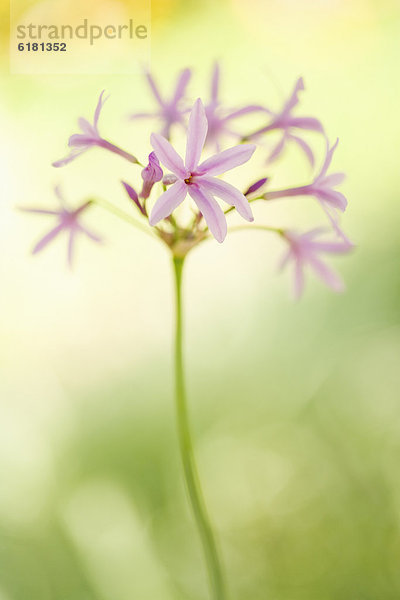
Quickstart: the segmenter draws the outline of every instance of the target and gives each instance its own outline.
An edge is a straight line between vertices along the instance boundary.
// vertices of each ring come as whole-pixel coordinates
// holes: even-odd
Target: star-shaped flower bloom
[[[58,222],[56,226],[49,231],[34,247],[32,253],[35,254],[39,252],[43,249],[55,238],[63,231],[66,231],[69,237],[68,242],[68,262],[71,267],[76,236],[80,234],[84,234],[95,242],[99,243],[103,240],[80,223],[81,214],[93,203],[90,201],[86,202],[74,210],[67,208],[64,200],[59,188],[55,187],[55,192],[60,202],[61,206],[59,210],[51,210],[35,208],[21,208],[22,211],[39,214],[51,215],[57,217]]]
[[[268,163],[276,160],[282,153],[288,141],[292,141],[298,144],[313,167],[315,161],[313,152],[310,145],[292,131],[307,130],[324,133],[323,127],[319,120],[313,117],[296,117],[292,115],[293,110],[299,102],[298,93],[304,89],[304,83],[302,78],[299,78],[296,83],[291,95],[284,105],[282,110],[276,113],[269,110],[273,120],[266,126],[255,132],[247,138],[249,139],[274,130],[282,130],[282,136],[279,142],[274,148],[268,158]]]
[[[191,77],[191,69],[184,69],[178,76],[176,87],[172,97],[168,100],[164,100],[154,79],[149,72],[145,73],[149,86],[159,107],[155,112],[149,112],[135,113],[130,116],[131,119],[142,118],[157,118],[161,120],[162,125],[161,134],[169,139],[172,125],[176,124],[183,124],[185,111],[182,107],[182,102],[184,98],[187,86]]]
[[[68,144],[72,149],[70,153],[64,158],[53,163],[53,167],[62,167],[74,160],[91,148],[96,146],[110,151],[124,158],[132,163],[138,163],[137,158],[129,153],[101,137],[98,127],[98,122],[102,108],[107,98],[103,98],[105,90],[103,90],[100,95],[94,114],[93,123],[91,123],[83,117],[79,118],[78,123],[82,133],[74,134],[69,138]]]
[[[227,225],[224,213],[215,199],[215,195],[235,207],[243,218],[249,221],[253,220],[252,212],[247,199],[237,188],[215,177],[248,161],[255,150],[255,145],[245,144],[230,148],[207,159],[199,165],[199,162],[207,134],[207,120],[202,102],[199,98],[195,103],[190,115],[188,128],[185,163],[172,146],[162,135],[152,134],[151,142],[158,159],[175,174],[176,180],[170,188],[160,196],[153,208],[149,222],[154,225],[171,214],[184,200],[188,192],[204,217],[212,234],[220,243],[225,239],[227,231]]]
[[[344,290],[344,283],[337,273],[324,264],[320,258],[319,254],[344,254],[350,251],[353,246],[348,240],[322,241],[318,239],[320,235],[326,232],[326,228],[318,228],[302,234],[299,234],[293,231],[285,231],[283,236],[289,244],[289,248],[281,263],[281,269],[290,262],[294,262],[294,294],[297,299],[301,296],[304,288],[304,271],[306,267],[310,267],[315,273],[325,284],[336,292],[340,292]]]
[[[209,103],[205,105],[205,110],[208,123],[208,131],[206,140],[206,144],[212,146],[219,152],[220,146],[220,138],[226,134],[241,138],[241,134],[236,132],[232,127],[232,121],[242,116],[256,112],[266,112],[262,106],[256,105],[248,105],[236,110],[224,111],[219,100],[220,76],[220,68],[218,63],[215,63],[212,75],[211,84],[211,93]]]
[[[53,163],[53,167],[61,167],[69,163],[82,154],[94,146],[101,146],[103,141],[99,133],[98,127],[98,123],[101,110],[107,98],[104,98],[104,89],[100,95],[95,111],[94,116],[93,123],[89,123],[89,121],[82,117],[77,120],[82,133],[74,134],[69,138],[68,144],[72,149],[69,155]]]
[[[281,190],[267,192],[262,196],[267,200],[273,200],[285,197],[310,195],[316,198],[327,215],[333,227],[338,235],[344,240],[348,239],[339,227],[338,211],[344,212],[347,206],[347,200],[345,196],[334,187],[342,183],[345,178],[345,173],[333,173],[329,175],[327,173],[339,140],[337,139],[334,145],[330,148],[328,140],[326,140],[326,155],[320,171],[314,179],[312,183],[307,185]]]
[[[330,149],[328,139],[326,143],[326,154],[324,162],[320,171],[312,183],[308,187],[308,193],[314,195],[318,200],[331,222],[335,230],[343,237],[343,233],[338,226],[338,220],[337,211],[344,212],[347,206],[347,198],[341,193],[333,188],[344,181],[345,177],[345,173],[333,173],[328,176],[327,172],[332,161],[333,155],[337,147],[339,140],[337,139],[334,145]]]

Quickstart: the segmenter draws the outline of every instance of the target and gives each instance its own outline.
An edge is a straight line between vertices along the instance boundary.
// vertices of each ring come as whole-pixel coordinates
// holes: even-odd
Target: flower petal
[[[182,159],[169,142],[169,141],[159,134],[153,133],[150,138],[152,146],[159,160],[170,170],[182,179],[186,178],[188,174]]]
[[[174,96],[171,104],[175,106],[181,100],[185,93],[186,89],[191,77],[191,70],[187,68],[182,71],[178,77],[177,83]]]
[[[309,144],[299,137],[295,135],[291,134],[289,134],[289,138],[298,144],[301,149],[302,149],[309,161],[312,167],[314,167],[315,161],[313,152]]]
[[[330,141],[326,140],[327,147],[326,156],[320,172],[316,178],[315,181],[319,181],[322,177],[324,177],[331,163],[333,157],[333,153],[334,153],[337,147],[339,141],[338,137],[334,145],[330,148],[329,147],[329,142]]]
[[[83,147],[83,148],[76,150],[72,150],[69,155],[59,160],[52,163],[52,167],[58,168],[64,166],[68,164],[74,160],[88,149],[87,147]]]
[[[328,203],[342,212],[344,212],[347,206],[348,202],[345,196],[340,192],[336,190],[329,189],[322,189],[316,189],[316,196],[321,200]]]
[[[100,94],[99,98],[95,111],[93,124],[96,131],[97,133],[97,127],[100,114],[102,108],[105,102],[108,98],[103,98],[105,91],[104,89]]]
[[[132,120],[136,119],[149,118],[154,118],[160,115],[158,114],[160,113],[151,112],[153,113],[145,112],[141,112],[139,113],[134,113],[129,115],[128,118],[128,119]]]
[[[185,165],[189,171],[194,171],[197,166],[201,156],[207,133],[208,128],[208,124],[203,104],[199,97],[194,104],[190,115],[188,128]]]
[[[196,184],[188,185],[189,193],[195,202],[206,221],[207,224],[212,234],[219,243],[223,242],[227,233],[227,225],[225,216],[222,210],[214,198],[207,191]]]
[[[211,102],[214,103],[218,103],[219,88],[220,74],[220,67],[217,61],[216,63],[215,61],[212,74],[211,85]]]
[[[245,196],[236,188],[230,184],[214,177],[204,176],[197,179],[197,183],[201,189],[206,189],[209,193],[218,197],[236,208],[240,215],[246,220],[252,222],[254,219],[251,208],[249,203]]]
[[[298,95],[299,91],[303,91],[305,89],[304,84],[303,78],[301,76],[296,82],[293,90],[291,95],[288,100],[285,104],[281,114],[284,115],[288,114],[298,103],[299,101]]]
[[[256,146],[252,144],[244,144],[233,147],[215,155],[204,161],[196,170],[198,174],[218,175],[245,163],[251,158],[256,148]]]
[[[68,146],[78,148],[85,147],[90,147],[98,144],[99,138],[86,135],[82,134],[74,134],[69,137]]]
[[[352,250],[354,246],[350,241],[346,241],[336,242],[334,241],[330,242],[328,241],[324,242],[313,242],[312,245],[313,250],[320,252],[334,254],[345,254]]]
[[[165,107],[165,104],[160,94],[157,86],[154,79],[150,73],[150,72],[146,71],[145,75],[148,82],[150,88],[153,93],[154,97],[161,107]]]
[[[297,258],[295,261],[295,265],[294,270],[295,268],[294,279],[294,285],[293,289],[295,298],[297,300],[301,298],[304,288],[304,278],[303,265],[300,259]]]
[[[313,117],[291,117],[288,121],[288,126],[317,132],[322,133],[324,132],[323,126],[319,120]]]
[[[280,141],[278,142],[269,155],[267,159],[267,164],[272,162],[274,161],[280,156],[284,149],[286,141],[287,141],[287,137],[284,133]]]
[[[49,243],[63,230],[64,226],[61,222],[59,225],[58,225],[47,233],[35,246],[32,251],[33,255],[39,252]]]
[[[97,131],[85,118],[81,117],[78,119],[78,123],[80,128],[84,134],[90,137],[97,137]]]
[[[335,291],[340,292],[344,291],[345,288],[344,283],[337,273],[330,268],[314,255],[308,257],[308,262],[320,279],[329,287]]]
[[[90,238],[92,240],[97,243],[102,243],[103,241],[103,239],[101,237],[89,230],[85,227],[79,224],[79,231],[80,231]]]
[[[324,177],[321,181],[325,187],[326,186],[333,187],[341,184],[346,179],[346,175],[345,173],[341,173],[337,172],[339,173],[333,173]]]
[[[183,201],[187,195],[188,187],[183,181],[178,181],[173,185],[159,197],[154,206],[149,221],[150,225],[154,226],[161,220],[169,216]]]
[[[244,115],[250,114],[256,112],[263,112],[268,114],[272,114],[269,110],[262,106],[258,105],[250,105],[243,107],[234,111],[233,111],[224,117],[223,120],[226,121],[233,119],[235,119]]]

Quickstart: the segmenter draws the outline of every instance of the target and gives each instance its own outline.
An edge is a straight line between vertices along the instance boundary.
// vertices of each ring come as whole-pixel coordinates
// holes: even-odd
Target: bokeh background
[[[399,320],[400,90],[400,7],[397,0],[202,0],[152,0],[152,68],[167,92],[180,67],[194,67],[191,96],[208,95],[211,64],[218,58],[223,66],[223,95],[230,106],[250,101],[278,107],[300,74],[307,85],[299,112],[321,118],[331,139],[341,138],[333,166],[349,175],[343,189],[350,203],[342,225],[358,246],[354,254],[335,263],[347,282],[347,293],[335,296],[310,277],[304,299],[296,304],[289,297],[289,274],[276,274],[281,245],[262,233],[232,235],[222,246],[210,242],[197,249],[188,260],[185,284],[187,373],[192,422],[205,494],[221,544],[233,600],[397,600],[400,596],[400,493]],[[135,184],[139,172],[117,158],[95,149],[61,171],[49,165],[65,153],[67,136],[74,132],[78,115],[90,116],[100,90],[112,93],[102,116],[103,133],[140,156],[149,151],[147,124],[126,122],[127,113],[147,108],[151,100],[141,76],[8,76],[8,5],[3,1],[0,109],[1,152],[0,259],[0,600],[200,600],[208,597],[202,555],[183,487],[174,426],[171,367],[172,320],[173,312],[171,271],[167,251],[98,208],[86,220],[108,240],[101,248],[82,240],[73,272],[67,270],[65,240],[59,240],[34,259],[29,250],[51,223],[16,211],[18,205],[54,206],[53,186],[59,182],[71,204],[96,193],[128,209],[120,184],[121,177]],[[309,227],[317,217],[312,202],[292,200],[276,208],[262,207],[256,215],[265,222]],[[302,156],[292,148],[273,172],[276,183],[304,183],[312,176]],[[238,174],[239,182],[255,179],[245,168]]]

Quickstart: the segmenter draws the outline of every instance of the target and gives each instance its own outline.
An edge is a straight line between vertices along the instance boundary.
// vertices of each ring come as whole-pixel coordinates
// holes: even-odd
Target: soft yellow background
[[[281,245],[261,233],[231,235],[222,246],[209,241],[188,259],[185,285],[187,370],[192,418],[205,494],[220,538],[232,596],[235,600],[397,600],[400,596],[400,484],[399,331],[400,79],[400,5],[395,0],[261,0],[205,2],[153,1],[152,68],[166,91],[180,68],[188,65],[195,69],[190,94],[207,96],[212,62],[218,57],[223,67],[223,94],[229,106],[251,101],[278,107],[300,74],[307,84],[298,113],[319,116],[332,140],[341,137],[333,167],[349,175],[343,189],[350,201],[343,225],[358,247],[352,256],[334,262],[347,281],[348,292],[336,297],[310,277],[304,299],[295,305],[289,298],[289,274],[275,273]],[[96,149],[60,171],[49,165],[65,154],[67,137],[76,130],[77,116],[91,116],[99,92],[104,88],[111,94],[101,118],[101,131],[112,140],[142,157],[149,151],[147,124],[125,122],[125,114],[146,108],[151,100],[141,76],[9,76],[7,58],[7,4],[2,5],[2,75],[0,95],[1,169],[0,254],[0,600],[106,600],[201,599],[207,597],[202,555],[185,498],[175,440],[171,376],[172,286],[168,256],[162,247],[97,209],[85,220],[108,240],[102,248],[81,240],[73,274],[65,268],[65,240],[59,240],[34,259],[29,250],[52,222],[16,212],[17,205],[54,205],[53,186],[60,182],[71,204],[96,193],[128,209],[119,181],[139,182],[137,169]],[[262,222],[309,227],[317,216],[310,203],[292,200],[272,209],[258,208],[257,216]],[[293,149],[279,165],[275,183],[306,183],[312,175],[302,157]],[[236,176],[238,183],[255,177],[246,169]]]

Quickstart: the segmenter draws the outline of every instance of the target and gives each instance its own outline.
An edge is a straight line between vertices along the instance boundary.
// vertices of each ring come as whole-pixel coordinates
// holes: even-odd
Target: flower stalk
[[[183,321],[182,298],[182,277],[185,258],[174,256],[173,261],[175,285],[176,328],[175,333],[175,393],[177,426],[181,459],[183,467],[186,486],[194,516],[201,540],[207,566],[212,600],[226,600],[226,590],[221,562],[213,530],[204,501],[194,454],[189,421],[185,383],[183,359]]]

